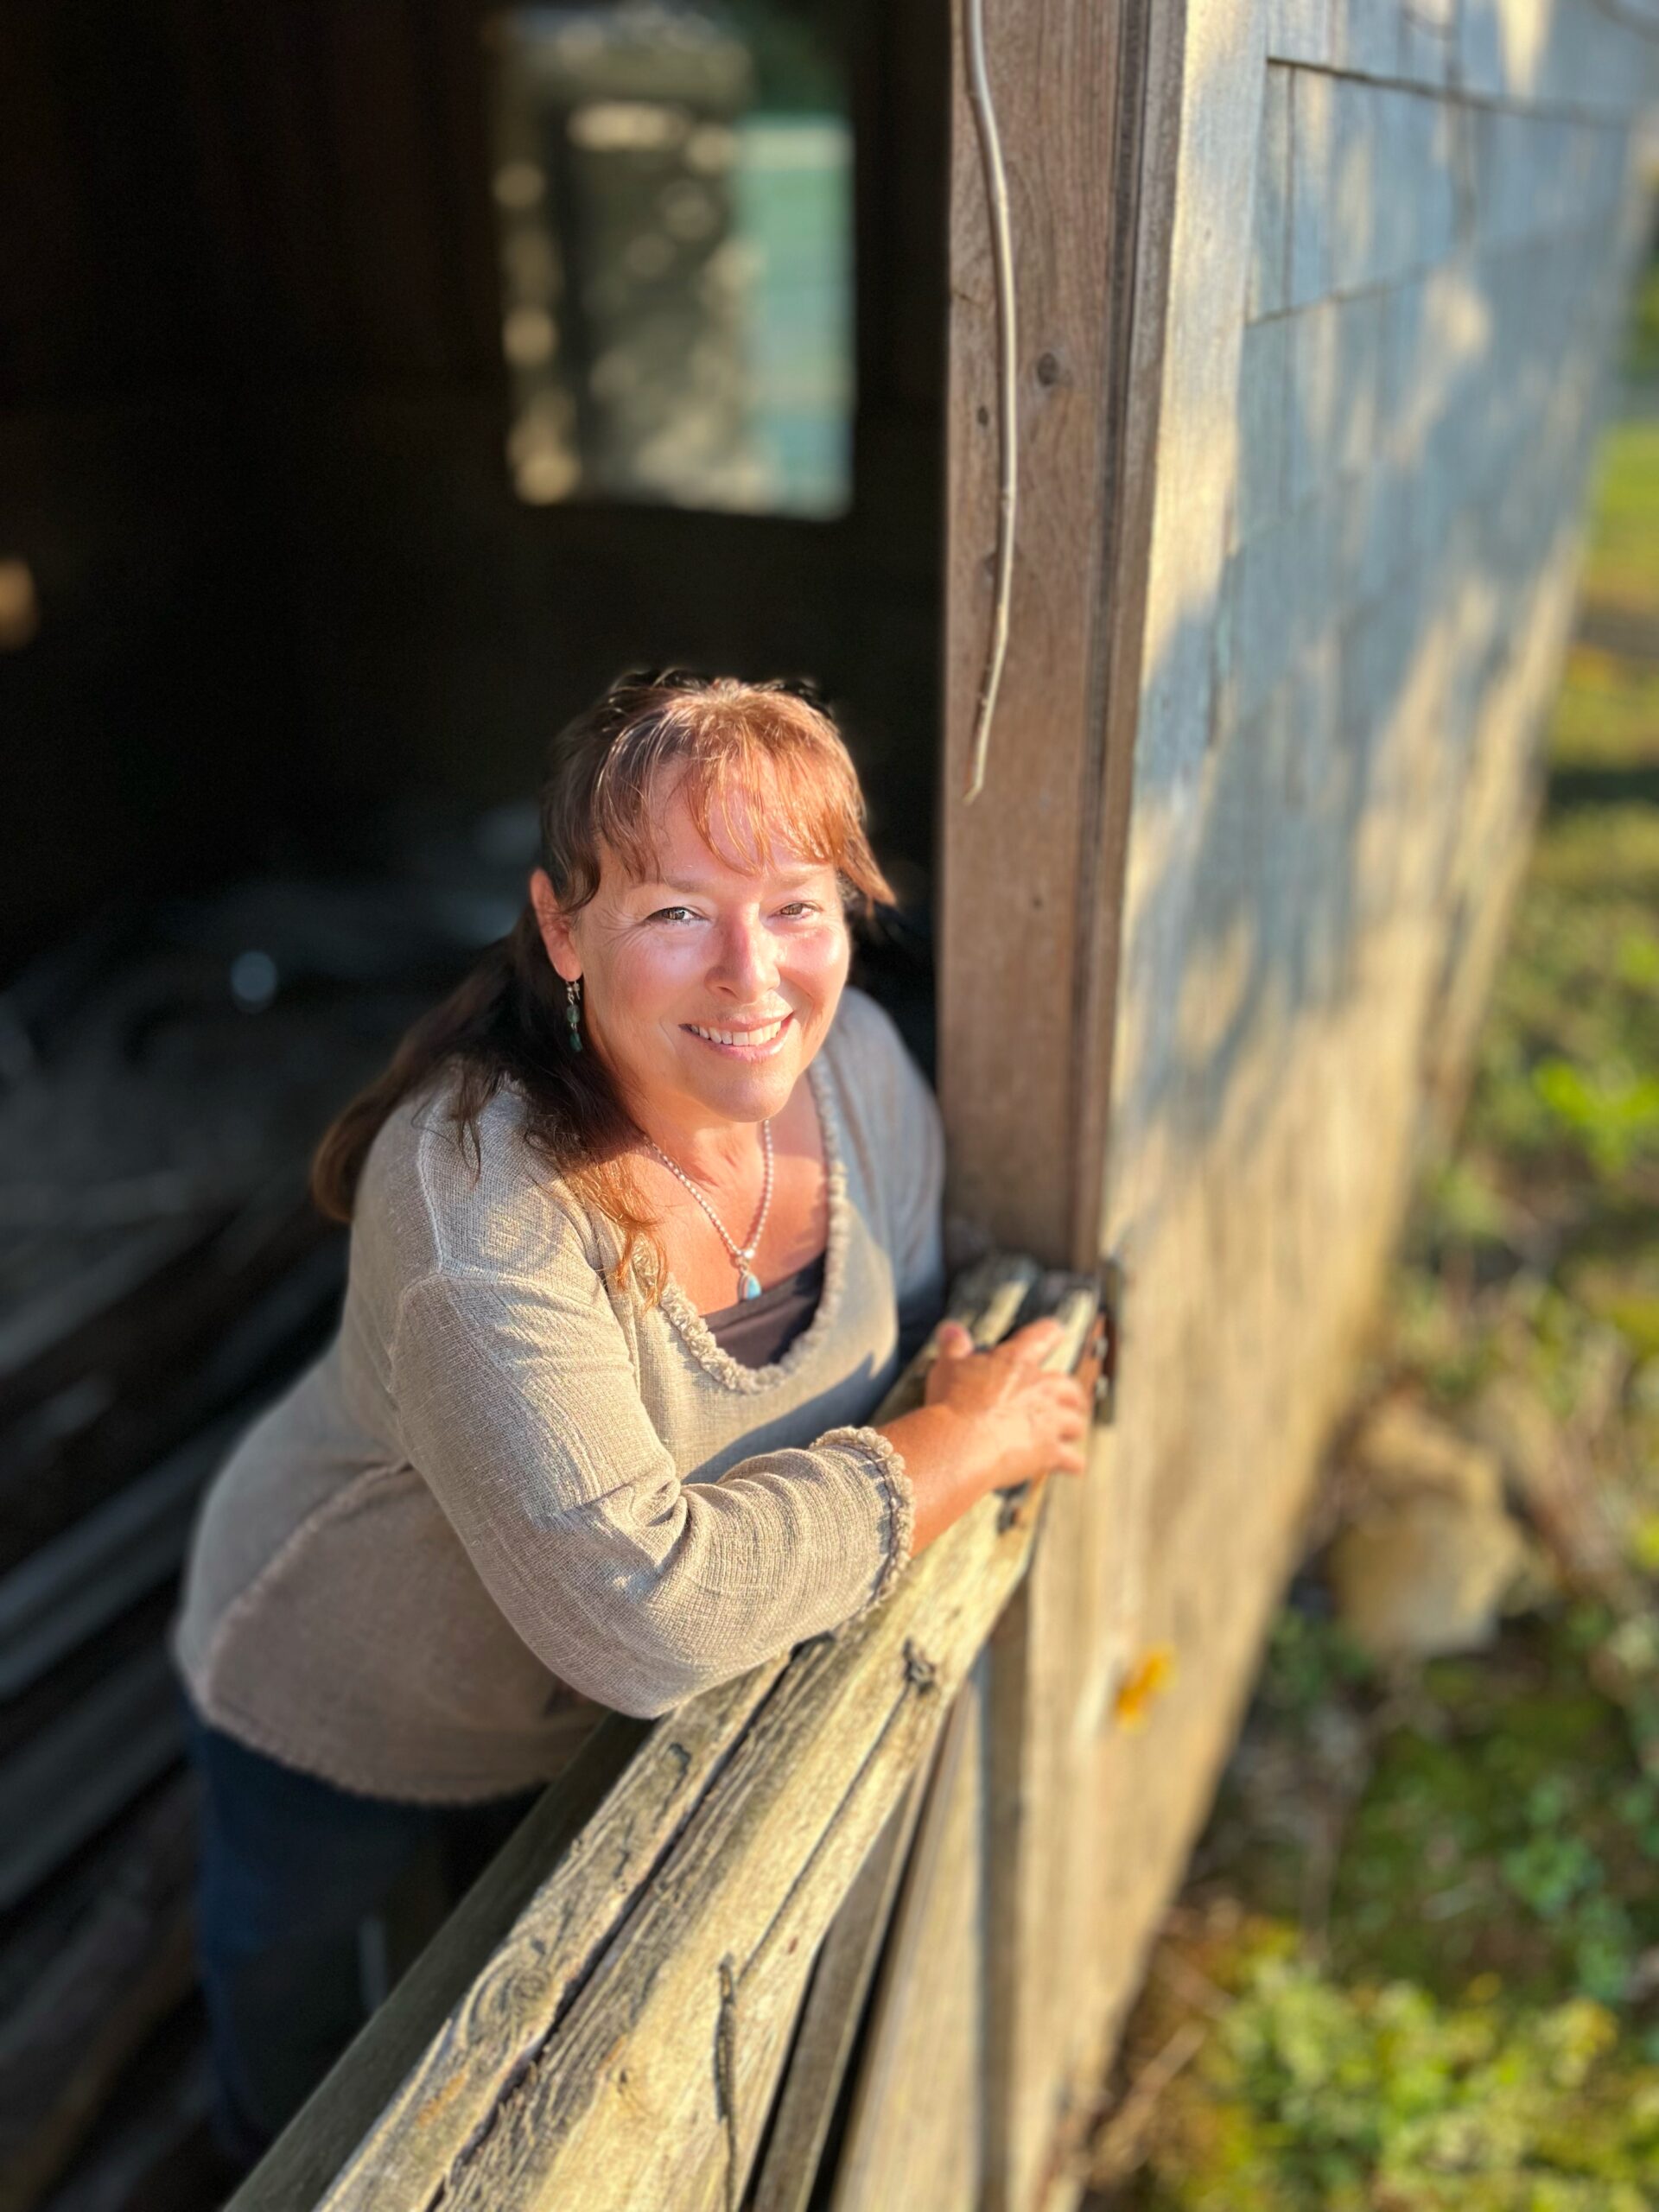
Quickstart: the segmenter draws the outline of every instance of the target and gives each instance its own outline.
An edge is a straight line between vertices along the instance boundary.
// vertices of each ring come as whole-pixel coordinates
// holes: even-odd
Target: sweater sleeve
[[[649,1717],[846,1620],[886,1595],[911,1554],[912,1491],[900,1454],[874,1428],[832,1428],[807,1447],[772,1450],[742,1461],[715,1483],[683,1483],[639,1395],[622,1331],[595,1272],[588,1267],[532,1279],[483,1271],[429,1274],[404,1294],[391,1349],[393,1394],[408,1459],[427,1481],[496,1604],[542,1663],[581,1694],[626,1713]]]

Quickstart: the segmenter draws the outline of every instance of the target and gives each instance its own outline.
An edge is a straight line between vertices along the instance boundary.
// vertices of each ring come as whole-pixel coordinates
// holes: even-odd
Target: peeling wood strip
[[[828,2133],[852,2051],[854,2037],[889,1925],[925,1790],[925,1777],[918,1772],[889,1819],[829,1931],[821,1952],[753,2202],[753,2212],[807,2212]]]
[[[975,2139],[982,2027],[976,2002],[981,1982],[979,1894],[982,1870],[978,1774],[982,1699],[978,1687],[969,1680],[957,1695],[944,1728],[887,1950],[830,2207],[831,2212],[885,2212],[887,2206],[925,2202],[931,2212],[970,2212],[977,2193],[979,2149]]]
[[[715,2170],[689,2180],[686,2196],[676,2201],[675,2212],[734,2212],[746,2202],[748,2185],[810,1978],[814,1955],[810,1945],[801,1944],[781,1970],[760,1988],[722,1983],[720,2022],[721,2058],[718,2087],[727,2141]]]
[[[312,2212],[312,2207],[408,2212],[487,2113],[502,2075],[521,2050],[513,2029],[538,1978],[550,2002],[601,1910],[607,1874],[584,1850],[602,1813],[613,1812],[610,1913],[618,1911],[615,1827],[642,1850],[664,1812],[677,1819],[697,1786],[699,1764],[723,1752],[747,1718],[751,1678],[728,1688],[725,1738],[703,1700],[696,1716],[707,1732],[689,1743],[683,1714],[652,1725],[613,1715],[603,1721],[537,1806],[237,2193],[226,2212]]]

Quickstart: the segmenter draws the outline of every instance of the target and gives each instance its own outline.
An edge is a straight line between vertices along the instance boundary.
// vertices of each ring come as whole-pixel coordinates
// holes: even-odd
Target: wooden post
[[[962,797],[993,611],[998,470],[997,330],[984,167],[968,98],[961,24],[956,40],[950,197],[945,702],[940,817],[939,1089],[950,1139],[951,1211],[988,1236],[1049,1262],[1093,1269],[1116,982],[1116,930],[1127,827],[1135,685],[1119,669],[1135,663],[1146,491],[1125,445],[1135,238],[1121,174],[1133,154],[1147,60],[1147,0],[1001,0],[987,15],[988,67],[1008,179],[1020,340],[1017,364],[1019,500],[1009,639],[982,791],[969,804]]]
[[[950,1144],[950,1210],[980,1233],[1091,1274],[1099,1266],[1135,727],[1142,684],[1148,562],[1185,20],[1185,0],[1003,0],[986,11],[987,62],[1008,176],[1018,280],[1019,512],[1008,650],[982,795],[966,804],[961,796],[991,611],[996,477],[996,332],[983,167],[969,99],[963,33],[957,40],[951,188],[946,711],[941,805],[940,1091]],[[1081,2053],[1099,2044],[1088,2009],[1095,1985],[1065,1924],[1101,1827],[1091,1728],[1078,1726],[1082,1707],[1101,1707],[1118,1662],[1099,1594],[1113,1536],[1109,1436],[1100,1435],[1089,1481],[1048,1500],[1030,1586],[1018,1592],[993,1642],[982,1717],[985,1972],[981,2202],[996,2212],[1028,2212],[1050,2192]]]

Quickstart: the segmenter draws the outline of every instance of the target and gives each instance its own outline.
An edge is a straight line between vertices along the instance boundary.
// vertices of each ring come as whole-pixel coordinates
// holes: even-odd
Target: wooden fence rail
[[[234,2198],[234,2212],[499,2212],[679,2207],[798,2212],[817,2182],[838,2103],[851,2102],[831,2189],[836,2212],[884,2201],[871,2179],[906,2165],[903,2138],[913,2121],[972,2132],[975,2110],[917,2111],[889,2079],[907,2046],[899,2017],[952,1970],[984,1971],[984,1961],[957,1959],[930,1904],[962,1816],[956,1776],[977,1733],[976,1700],[954,1702],[1027,1564],[1041,1487],[987,1497],[931,1546],[874,1611],[649,1723],[609,1718],[532,1813]],[[1093,1286],[1000,1256],[961,1279],[949,1309],[988,1344],[1035,1313],[1055,1312],[1064,1325],[1052,1364],[1076,1364],[1096,1308]],[[896,1384],[876,1417],[887,1420],[919,1398],[931,1346]],[[860,2049],[859,2027],[885,1942],[888,1959]]]

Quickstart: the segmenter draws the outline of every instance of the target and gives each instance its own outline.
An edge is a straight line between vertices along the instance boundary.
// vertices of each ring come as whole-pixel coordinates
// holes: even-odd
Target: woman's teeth
[[[769,1043],[779,1034],[785,1025],[786,1018],[763,1027],[744,1031],[724,1031],[708,1028],[696,1025],[688,1025],[695,1033],[709,1040],[728,1046],[758,1046]]]

